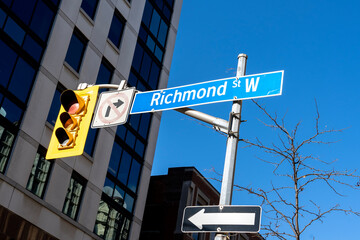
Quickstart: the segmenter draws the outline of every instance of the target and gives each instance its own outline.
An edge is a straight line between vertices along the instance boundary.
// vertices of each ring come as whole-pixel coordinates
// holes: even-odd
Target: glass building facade
[[[76,89],[79,83],[100,84],[118,84],[125,78],[128,86],[143,91],[166,87],[182,4],[182,0],[70,0],[0,0],[0,217],[0,236],[6,239],[29,238],[34,234],[40,239],[138,239],[140,231],[161,114],[148,114],[130,115],[127,123],[117,127],[90,129],[83,155],[49,161],[44,158],[60,107],[60,93],[66,89]],[[100,93],[109,90],[100,88]],[[15,218],[14,224],[9,223]]]
[[[118,127],[116,132],[114,144],[112,150],[100,205],[94,230],[96,234],[106,239],[127,239],[129,227],[129,223],[131,222],[134,205],[137,199],[138,186],[141,175],[142,166],[144,162],[144,155],[148,140],[148,135],[152,114],[148,113],[139,115],[131,115],[127,123]],[[128,82],[128,85],[142,91],[146,91],[156,89],[159,82],[160,72],[166,45],[166,39],[168,32],[174,2],[171,0],[163,1],[147,1],[145,7],[142,19]],[[110,30],[109,39],[114,22],[114,19],[119,18],[115,13],[113,18]]]
[[[0,173],[4,173],[18,132],[19,128],[37,72],[40,66],[40,61],[44,52],[53,21],[57,12],[59,1],[53,0],[31,0],[27,1],[17,0],[0,1],[0,101]]]

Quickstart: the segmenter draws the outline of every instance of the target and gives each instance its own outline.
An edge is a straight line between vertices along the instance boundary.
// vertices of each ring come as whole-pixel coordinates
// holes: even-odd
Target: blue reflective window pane
[[[24,23],[28,24],[31,18],[32,13],[35,6],[36,0],[25,0],[27,1],[21,0],[15,0],[11,8],[16,14],[17,16],[21,18],[21,19]]]
[[[85,50],[85,43],[82,42],[79,37],[78,37],[74,34],[73,33],[70,43],[65,60],[75,71],[79,72],[83,55],[83,54]]]
[[[156,89],[158,83],[158,79],[160,74],[160,69],[158,65],[157,65],[154,61],[151,68],[151,72],[149,78],[149,85],[150,85],[152,89]]]
[[[49,113],[48,114],[47,121],[53,125],[55,125],[56,120],[60,109],[61,104],[60,102],[60,98],[61,92],[57,89],[56,89],[52,102]]]
[[[105,181],[103,189],[103,192],[106,194],[110,197],[112,197],[115,185],[114,182],[113,183],[110,179],[106,178]]]
[[[155,54],[155,55],[160,62],[162,62],[163,55],[163,51],[157,46],[156,45]]]
[[[124,26],[124,24],[120,18],[115,14],[114,14],[111,25],[108,38],[113,42],[115,46],[119,47],[120,46],[120,42]]]
[[[4,30],[14,41],[20,45],[22,45],[25,35],[25,31],[13,20],[9,17],[5,25]]]
[[[130,85],[132,87],[136,87],[138,79],[137,78],[131,71],[129,77],[128,81],[128,85]]]
[[[120,137],[120,138],[124,140],[125,138],[126,132],[127,130],[125,126],[123,125],[121,125],[117,127],[116,135]]]
[[[125,197],[124,208],[128,210],[130,212],[132,212],[134,203],[134,197],[133,199],[130,195],[126,194]]]
[[[96,84],[107,84],[111,82],[112,74],[113,73],[112,70],[103,63],[101,63],[99,70],[98,76],[97,77]]]
[[[132,64],[132,68],[133,66],[138,73],[140,70],[140,68],[142,60],[143,54],[144,52],[142,47],[138,44],[137,44],[134,55],[134,58]]]
[[[121,161],[119,171],[117,178],[123,183],[126,184],[127,182],[128,177],[131,163],[131,158],[130,154],[125,151],[123,151],[123,156],[122,154]]]
[[[136,89],[140,91],[144,91],[149,90],[151,89],[147,89],[144,84],[140,81],[138,81]]]
[[[149,27],[152,13],[153,9],[153,8],[149,1],[147,1],[144,11],[142,20],[144,24],[148,27]]]
[[[146,44],[151,51],[153,52],[155,47],[155,43],[153,39],[151,39],[153,38],[149,36],[146,42]]]
[[[130,115],[129,120],[130,121],[128,121],[130,125],[133,129],[137,130],[140,122],[140,119],[141,115],[139,114],[133,114],[135,115]]]
[[[134,148],[136,140],[136,138],[134,134],[131,132],[129,130],[126,136],[126,143],[132,148]]]
[[[167,0],[168,4],[172,7],[173,7],[173,4],[174,0]]]
[[[147,41],[148,34],[144,28],[140,28],[139,35],[140,39],[144,40],[142,41],[145,42]]]
[[[139,132],[142,137],[146,139],[147,137],[147,135],[149,127],[151,116],[151,114],[149,113],[145,113],[147,114],[142,114],[139,130]]]
[[[8,89],[16,96],[22,101],[25,102],[29,94],[33,81],[35,73],[35,70],[27,63],[22,59],[20,57],[16,65],[13,75],[11,79],[10,84]]]
[[[171,14],[171,10],[165,5],[163,9],[163,12],[167,20],[170,21]]]
[[[4,2],[9,8],[12,2],[12,0],[2,0],[2,2]]]
[[[0,28],[2,28],[4,24],[6,18],[6,14],[0,7]]]
[[[7,87],[10,77],[11,74],[15,64],[17,56],[17,54],[2,41],[0,39],[0,53],[1,51],[0,58],[0,84],[4,86],[5,87]]]
[[[168,26],[167,25],[164,21],[161,21],[159,33],[157,38],[160,43],[163,47],[165,46],[165,42],[168,30]]]
[[[131,168],[129,177],[128,184],[129,189],[135,193],[136,193],[138,181],[139,178],[141,165],[137,161],[133,160]]]
[[[153,12],[151,23],[150,26],[150,30],[156,38],[158,32],[160,21],[160,16],[156,11],[155,9]]]
[[[149,55],[145,52],[144,53],[144,54],[141,66],[140,75],[141,75],[143,79],[147,80],[149,75],[151,64],[152,61]]]
[[[59,0],[50,0],[51,2],[57,6],[58,6],[59,2]]]
[[[87,136],[85,145],[84,150],[88,155],[93,156],[94,151],[96,142],[96,138],[98,133],[98,129],[94,129],[90,128],[89,129]]]
[[[26,50],[35,60],[39,62],[42,54],[43,48],[33,39],[28,35],[27,35],[25,39],[25,41],[23,46],[24,50]]]
[[[140,157],[143,157],[145,149],[145,145],[138,139],[137,140],[135,150],[137,154],[139,154]]]
[[[39,1],[32,19],[30,28],[44,41],[46,40],[51,26],[54,15],[53,11],[47,7],[47,5],[41,1]]]
[[[11,101],[9,99],[5,98],[1,107],[5,113],[6,113],[5,118],[9,120],[13,125],[18,126],[19,126],[21,117],[23,112],[23,110],[21,109],[15,104]]]
[[[120,145],[118,143],[114,142],[114,143],[110,159],[108,170],[113,176],[116,176],[119,165],[121,155],[122,151],[122,149]]]
[[[164,1],[162,0],[155,0],[156,4],[159,8],[160,9],[164,8],[163,7]]]
[[[113,199],[118,203],[121,205],[122,205],[124,201],[125,191],[121,188],[118,186],[116,186],[115,189],[113,196]]]
[[[87,14],[91,19],[95,19],[94,18],[96,12],[96,9],[98,4],[98,0],[83,0],[81,6],[81,7]]]

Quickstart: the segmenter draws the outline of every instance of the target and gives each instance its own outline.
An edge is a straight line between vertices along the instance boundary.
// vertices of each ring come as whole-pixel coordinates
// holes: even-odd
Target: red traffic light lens
[[[61,94],[60,99],[61,103],[65,110],[70,114],[79,114],[83,109],[85,104],[84,99],[79,96],[72,90],[66,90]]]

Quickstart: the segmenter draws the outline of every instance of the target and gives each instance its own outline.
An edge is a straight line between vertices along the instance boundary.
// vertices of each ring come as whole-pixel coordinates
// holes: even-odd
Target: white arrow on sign
[[[255,223],[255,213],[205,213],[205,209],[201,209],[201,210],[189,218],[188,220],[196,226],[197,228],[202,229],[204,224],[205,225],[254,225]]]

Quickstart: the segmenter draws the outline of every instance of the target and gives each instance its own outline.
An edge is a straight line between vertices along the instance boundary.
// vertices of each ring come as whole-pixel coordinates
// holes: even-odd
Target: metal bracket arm
[[[177,111],[184,114],[194,118],[212,125],[215,129],[227,134],[228,132],[228,121],[227,121],[223,119],[212,116],[199,111],[194,110],[190,108],[181,108],[177,109],[174,109]]]
[[[97,85],[100,89],[104,88],[108,88],[120,90],[128,88],[127,87],[126,80],[120,80],[122,81],[118,84],[101,84]],[[88,87],[93,86],[96,84],[83,83],[79,83],[77,90],[82,90],[87,88]]]

